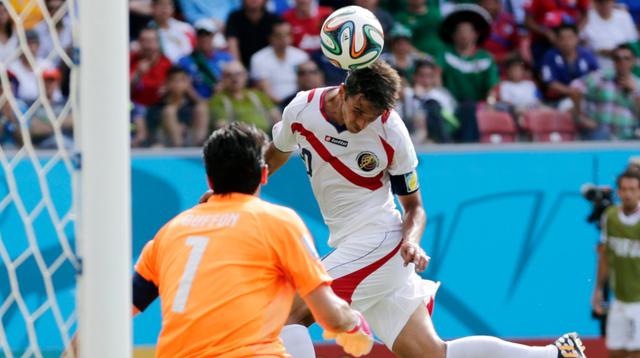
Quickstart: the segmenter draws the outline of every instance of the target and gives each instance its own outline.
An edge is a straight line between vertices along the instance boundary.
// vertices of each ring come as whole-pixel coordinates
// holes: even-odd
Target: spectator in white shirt
[[[153,19],[150,25],[158,29],[162,52],[172,63],[176,63],[183,57],[191,54],[195,44],[195,32],[192,26],[188,23],[177,20],[173,17],[175,9],[173,0],[153,0]]]
[[[17,49],[19,44],[11,18],[3,3],[0,3],[0,62],[4,63],[8,63],[17,56]]]
[[[50,31],[48,22],[43,20],[34,28],[38,34],[40,39],[40,46],[38,52],[38,56],[42,58],[47,58],[57,65],[61,59],[60,51],[70,53],[73,44],[71,19],[67,9],[63,9],[65,2],[62,0],[46,0],[45,3],[48,11],[54,22],[55,35],[60,43],[61,49],[55,49],[54,44],[53,37]],[[53,52],[57,52],[53,55],[49,55]]]
[[[510,113],[520,126],[524,126],[523,114],[528,110],[542,106],[539,96],[539,92],[534,81],[531,80],[531,76],[525,63],[519,56],[515,56],[506,60],[504,65],[505,71],[505,77],[499,84],[496,89],[498,102],[496,106],[497,109],[506,111]]]
[[[516,111],[521,112],[525,110],[536,106],[540,104],[537,88],[530,75],[523,60],[518,57],[512,57],[505,62],[505,79],[500,82],[498,88],[498,97],[500,101],[514,107]]]
[[[17,98],[18,98],[29,104],[33,103],[38,97],[39,91],[37,75],[45,70],[54,68],[54,65],[49,61],[35,56],[38,52],[40,44],[38,33],[33,30],[28,30],[26,34],[27,43],[29,51],[35,59],[35,66],[32,67],[24,53],[17,59],[12,62],[8,67],[9,71],[14,74],[18,82]],[[55,94],[60,96],[60,93]]]
[[[593,7],[589,10],[587,23],[582,32],[582,36],[586,43],[597,55],[598,63],[601,68],[613,68],[613,63],[611,59],[611,54],[616,47],[621,44],[635,42],[638,38],[638,34],[632,18],[625,8],[617,8],[615,0],[593,0]]]
[[[291,24],[283,21],[279,21],[274,24],[269,39],[270,45],[256,52],[251,58],[251,77],[257,82],[257,86],[268,95],[273,102],[278,103],[297,91],[297,84],[296,67],[309,59],[308,54],[304,51],[291,46],[292,40]]]
[[[428,139],[440,143],[451,142],[453,133],[460,125],[458,120],[455,115],[458,106],[456,101],[449,91],[442,85],[441,70],[433,60],[426,58],[427,59],[418,60],[415,65],[413,92],[413,98],[418,103],[420,110],[417,114],[424,113],[424,120],[420,121],[420,115],[414,117],[413,123],[414,129],[413,140],[417,143],[422,143]]]

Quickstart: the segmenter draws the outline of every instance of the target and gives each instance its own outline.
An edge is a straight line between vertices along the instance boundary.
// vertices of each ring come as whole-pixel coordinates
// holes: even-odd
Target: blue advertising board
[[[421,244],[432,259],[423,277],[442,282],[435,305],[434,321],[440,336],[450,338],[473,334],[487,334],[510,338],[545,338],[576,330],[587,336],[598,336],[598,325],[590,316],[590,301],[595,270],[595,247],[599,235],[594,225],[585,222],[591,205],[580,196],[580,186],[587,182],[612,185],[616,175],[623,170],[631,156],[640,154],[634,147],[543,147],[526,146],[495,150],[491,147],[477,146],[465,150],[444,148],[420,153],[418,172],[429,223]],[[75,326],[72,314],[75,294],[73,263],[66,259],[50,278],[56,293],[48,293],[43,273],[64,253],[59,244],[61,233],[74,249],[73,225],[58,222],[70,208],[69,174],[60,163],[46,175],[51,200],[43,205],[42,182],[28,161],[14,171],[20,199],[14,198],[0,213],[0,305],[6,338],[11,347],[26,348],[29,344],[28,330],[36,331],[41,349],[60,349],[62,342],[57,326],[63,321],[71,331]],[[194,204],[206,188],[205,174],[198,152],[184,154],[167,152],[162,155],[139,153],[132,159],[133,253],[135,259],[145,244],[166,221]],[[293,158],[271,178],[260,194],[264,199],[294,208],[309,226],[321,255],[330,251],[326,243],[328,232],[312,194],[301,159]],[[160,330],[159,304],[155,302],[148,310],[134,319],[136,345],[153,345]],[[7,173],[0,173],[0,200],[9,193]],[[43,310],[32,326],[24,318],[24,311],[32,312]],[[56,310],[43,306],[53,295],[56,299]],[[19,306],[12,293],[17,289],[26,307]],[[313,340],[321,340],[318,327],[312,329]],[[24,224],[24,217],[33,212],[32,224]],[[50,207],[54,208],[59,218],[52,221]]]

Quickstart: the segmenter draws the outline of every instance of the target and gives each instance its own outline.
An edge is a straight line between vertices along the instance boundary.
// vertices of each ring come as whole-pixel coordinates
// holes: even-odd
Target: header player
[[[134,312],[143,311],[156,297],[161,296],[163,324],[157,346],[157,357],[244,357],[263,356],[288,357],[278,336],[289,314],[296,290],[311,310],[321,326],[343,346],[346,352],[358,356],[369,352],[373,344],[373,338],[362,315],[334,294],[328,285],[331,281],[317,256],[310,234],[300,218],[290,209],[265,202],[256,196],[269,173],[262,157],[266,135],[256,128],[238,124],[232,124],[214,132],[204,145],[204,159],[209,185],[216,192],[207,201],[180,214],[166,224],[144,248],[135,269],[133,281],[133,298]]]
[[[294,150],[300,148],[314,194],[330,232],[329,245],[336,249],[322,260],[333,280],[332,287],[337,294],[363,313],[377,336],[399,357],[472,358],[489,357],[496,358],[527,357],[531,358],[584,357],[582,344],[575,334],[565,335],[556,342],[556,346],[531,347],[510,343],[491,337],[469,337],[444,343],[438,336],[433,327],[430,316],[437,284],[420,278],[414,271],[422,272],[430,259],[419,246],[426,222],[416,170],[417,157],[407,130],[398,114],[393,110],[400,86],[400,80],[395,70],[382,61],[376,61],[370,67],[350,72],[344,83],[337,87],[319,88],[299,93],[285,109],[282,120],[273,127],[273,140],[265,157],[272,173],[282,166]],[[299,316],[292,320],[303,322],[306,310],[299,306],[292,310]],[[400,213],[394,202],[395,193],[404,213]]]

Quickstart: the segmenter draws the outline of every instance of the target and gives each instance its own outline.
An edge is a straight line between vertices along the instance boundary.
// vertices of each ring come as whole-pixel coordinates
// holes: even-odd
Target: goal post
[[[79,120],[75,129],[80,135],[76,139],[80,155],[80,171],[77,181],[79,185],[78,248],[82,263],[82,269],[78,284],[78,330],[80,357],[132,357],[131,302],[131,207],[129,113],[128,0],[78,0],[79,18],[80,25],[77,34],[79,38]]]

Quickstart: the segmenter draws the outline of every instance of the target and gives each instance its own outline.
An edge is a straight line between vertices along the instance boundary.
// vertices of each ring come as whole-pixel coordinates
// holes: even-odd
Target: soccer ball
[[[351,70],[366,67],[375,61],[381,54],[384,44],[384,35],[381,24],[373,13],[366,9],[358,6],[347,6],[334,11],[325,21],[321,30],[321,48],[324,54],[332,64],[346,70]]]

